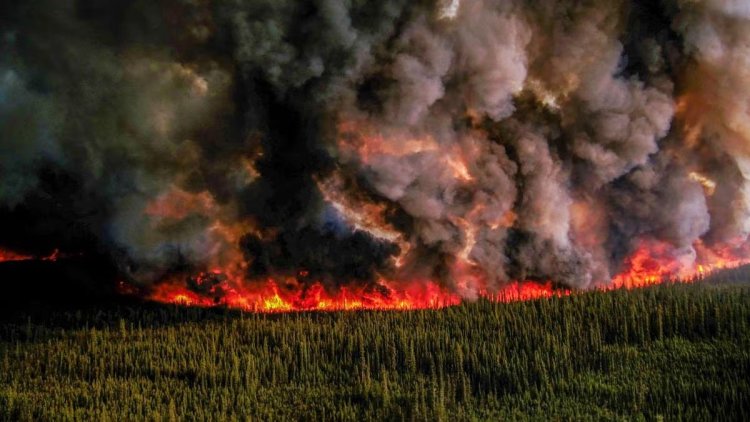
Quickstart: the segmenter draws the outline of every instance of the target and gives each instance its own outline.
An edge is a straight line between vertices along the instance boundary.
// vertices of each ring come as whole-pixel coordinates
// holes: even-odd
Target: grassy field
[[[0,323],[0,420],[294,420],[401,420],[636,419],[747,420],[750,416],[750,286],[676,285],[637,290],[586,294],[523,303],[495,304],[482,301],[440,311],[327,313],[256,315],[223,310],[189,309],[152,305],[88,308],[74,311],[16,314]]]

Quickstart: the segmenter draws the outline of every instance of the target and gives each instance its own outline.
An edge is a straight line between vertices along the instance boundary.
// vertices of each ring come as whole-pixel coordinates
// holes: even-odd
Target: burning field
[[[106,263],[118,292],[156,301],[205,307],[218,306],[257,311],[404,309],[441,308],[480,298],[502,301],[559,296],[582,290],[641,287],[669,280],[690,281],[750,262],[750,8],[744,0],[520,1],[477,0],[407,1],[166,0],[162,1],[46,0],[4,2],[0,6],[0,263],[96,256]]]

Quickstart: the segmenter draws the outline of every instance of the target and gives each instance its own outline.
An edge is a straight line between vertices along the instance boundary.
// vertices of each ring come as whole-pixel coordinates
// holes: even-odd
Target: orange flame
[[[148,296],[152,300],[183,305],[208,307],[221,306],[257,312],[435,309],[459,304],[466,298],[482,297],[492,301],[503,302],[549,298],[572,294],[571,290],[555,286],[554,282],[514,281],[498,286],[476,271],[471,252],[483,230],[513,227],[518,217],[510,210],[496,210],[490,204],[479,201],[463,215],[452,217],[451,222],[461,231],[463,241],[450,272],[453,286],[432,279],[382,280],[366,285],[329,288],[322,282],[302,283],[295,277],[278,277],[265,280],[245,280],[246,263],[241,253],[234,247],[246,227],[229,224],[235,219],[221,217],[221,209],[208,194],[194,194],[176,190],[150,204],[145,213],[157,219],[182,219],[191,211],[218,217],[214,228],[225,246],[222,256],[210,263],[211,272],[192,278],[199,283],[191,289],[185,281],[174,279],[158,284]],[[695,281],[716,270],[736,267],[750,262],[744,241],[738,241],[736,247],[707,246],[699,241],[691,248],[676,249],[667,243],[644,239],[623,262],[621,271],[609,280],[595,280],[594,286],[602,290],[639,288],[669,281]],[[339,122],[338,150],[345,162],[357,162],[364,165],[376,164],[383,156],[401,157],[428,153],[444,165],[437,176],[450,179],[457,185],[477,184],[471,164],[480,152],[471,143],[446,145],[429,135],[394,129],[372,127],[366,121],[353,119]],[[411,241],[386,219],[388,205],[351,192],[342,173],[337,172],[325,179],[315,180],[326,201],[355,229],[398,244],[402,253],[393,259],[395,268],[402,271],[409,257]],[[575,238],[584,245],[594,247],[603,241],[596,233],[606,233],[604,212],[590,202],[579,202],[571,207]],[[702,185],[708,194],[714,193],[715,182],[697,171],[690,176]],[[300,269],[300,277],[308,281],[309,274]],[[677,112],[686,113],[686,105],[681,103]]]
[[[256,312],[325,311],[434,309],[460,304],[460,297],[433,282],[414,282],[405,287],[395,288],[385,281],[379,282],[376,286],[360,287],[340,287],[334,292],[329,291],[320,282],[303,287],[291,280],[283,286],[275,280],[268,280],[264,282],[240,285],[226,281],[215,286],[206,294],[200,294],[173,283],[159,284],[148,298],[155,301],[182,305],[207,307],[222,306]]]
[[[200,294],[173,283],[159,284],[148,298],[154,301],[186,306],[209,307],[220,306],[254,312],[265,313],[311,311],[402,310],[435,309],[459,305],[462,301],[460,296],[432,281],[415,281],[396,287],[391,283],[382,280],[376,287],[341,287],[335,292],[330,292],[319,282],[303,288],[291,287],[281,287],[275,280],[268,280],[264,282],[243,287],[226,284],[219,285],[206,294]],[[511,283],[498,292],[491,294],[483,293],[482,297],[495,302],[514,302],[564,296],[571,294],[570,290],[554,288],[551,282],[541,283],[527,281]]]
[[[200,293],[192,290],[176,279],[157,285],[147,298],[154,301],[187,306],[210,307],[219,306],[260,313],[311,311],[400,310],[437,309],[460,304],[464,299],[453,290],[435,281],[415,279],[408,282],[381,280],[374,284],[366,286],[350,286],[327,289],[322,283],[302,284],[294,277],[283,279],[270,279],[258,282],[246,282],[240,279],[226,278]],[[744,257],[744,244],[737,249],[725,248],[710,249],[701,243],[696,244],[697,258],[692,266],[685,267],[674,256],[669,246],[660,242],[649,241],[642,243],[630,257],[625,260],[623,271],[612,279],[610,283],[600,286],[600,290],[640,288],[668,281],[694,282],[717,270],[733,268],[749,263]],[[571,295],[572,290],[555,286],[552,281],[543,282],[523,281],[509,283],[492,292],[481,286],[478,296],[494,302],[511,302],[543,299]],[[467,280],[465,284],[483,284],[476,280]],[[300,276],[305,278],[309,274],[302,269]],[[200,285],[202,277],[212,273],[205,273],[197,278]]]
[[[694,246],[697,258],[689,265],[681,265],[679,261],[672,256],[666,245],[654,242],[643,243],[625,262],[625,270],[614,278],[611,285],[612,288],[636,288],[661,283],[667,281],[694,282],[710,274],[720,270],[736,268],[749,263],[748,254],[743,250],[747,245],[740,241],[735,249],[728,246],[709,248],[699,241]]]

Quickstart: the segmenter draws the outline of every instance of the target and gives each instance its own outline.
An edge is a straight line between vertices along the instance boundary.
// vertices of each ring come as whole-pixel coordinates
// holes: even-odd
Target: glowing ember
[[[47,261],[57,261],[60,257],[60,252],[56,249],[49,255],[40,257],[36,256],[22,254],[9,250],[0,249],[0,263],[5,262],[32,261],[32,260]]]
[[[5,262],[24,261],[33,259],[33,257],[28,256],[24,255],[8,250],[4,250],[0,249],[0,262]]]

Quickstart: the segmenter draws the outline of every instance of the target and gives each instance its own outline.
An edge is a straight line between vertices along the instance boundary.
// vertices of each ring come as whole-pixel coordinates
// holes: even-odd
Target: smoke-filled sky
[[[268,277],[295,277],[332,286],[390,280],[433,279],[467,297],[515,280],[550,280],[576,288],[608,283],[638,250],[669,262],[677,273],[726,254],[745,251],[750,225],[750,2],[743,0],[524,0],[369,1],[359,0],[134,0],[9,0],[0,4],[0,247],[40,254],[55,248],[68,252],[106,255],[129,281],[146,285],[171,275],[213,271],[249,282]]]

